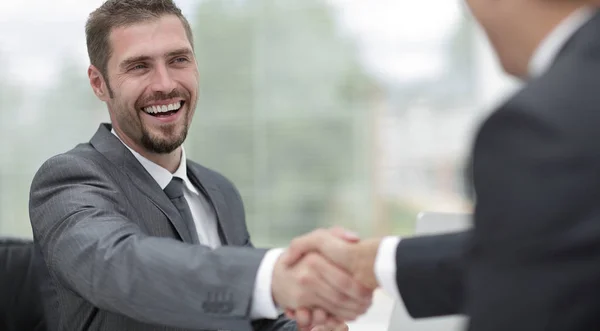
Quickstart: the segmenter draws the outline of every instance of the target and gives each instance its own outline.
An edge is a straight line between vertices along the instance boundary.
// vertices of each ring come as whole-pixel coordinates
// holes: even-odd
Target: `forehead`
[[[180,19],[176,16],[172,15],[168,15],[159,18],[141,22],[131,25],[123,27],[119,27],[112,30],[110,36],[110,42],[112,51],[111,62],[116,63],[128,58],[139,56],[157,57],[165,54],[171,51],[186,48],[192,48],[187,36],[184,26]]]

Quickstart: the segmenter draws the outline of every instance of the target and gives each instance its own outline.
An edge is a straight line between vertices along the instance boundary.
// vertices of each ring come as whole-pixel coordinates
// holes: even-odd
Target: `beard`
[[[187,136],[189,129],[189,120],[196,102],[191,102],[191,96],[187,93],[177,89],[168,94],[158,92],[149,96],[141,97],[135,104],[135,112],[132,112],[126,104],[117,99],[113,107],[116,111],[116,116],[122,130],[132,139],[136,140],[145,149],[150,152],[158,154],[167,154],[174,151],[183,144]],[[165,125],[151,130],[149,126],[144,125],[141,112],[141,106],[168,99],[181,99],[185,100],[183,107],[178,111],[186,111],[182,116],[182,123],[174,123],[170,125]],[[159,130],[159,133],[152,131]]]
[[[166,139],[153,135],[147,130],[145,126],[142,126],[142,135],[141,140],[142,146],[153,153],[162,154],[167,154],[172,152],[182,145],[186,138],[189,129],[188,120],[188,114],[186,112],[183,127],[179,132],[175,132],[177,129],[176,125],[164,128],[163,131],[167,137]]]
[[[153,135],[142,123],[141,128],[141,142],[143,147],[152,152],[159,154],[167,154],[172,152],[182,145],[186,138],[189,128],[189,115],[192,109],[190,104],[191,98],[189,94],[179,89],[176,89],[167,94],[161,92],[157,92],[152,95],[141,97],[136,103],[136,108],[140,109],[142,105],[150,104],[158,101],[162,101],[172,99],[181,99],[186,100],[185,105],[186,107],[184,116],[183,127],[175,125],[162,127],[161,130],[164,137]],[[142,115],[138,113],[138,118]],[[184,109],[179,110],[184,112]],[[140,117],[140,124],[142,122]]]

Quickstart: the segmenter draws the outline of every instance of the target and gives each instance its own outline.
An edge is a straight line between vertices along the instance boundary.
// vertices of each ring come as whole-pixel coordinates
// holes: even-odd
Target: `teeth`
[[[177,102],[172,104],[159,106],[151,106],[143,108],[144,111],[151,114],[162,113],[164,113],[170,111],[177,110],[181,108],[181,102]]]

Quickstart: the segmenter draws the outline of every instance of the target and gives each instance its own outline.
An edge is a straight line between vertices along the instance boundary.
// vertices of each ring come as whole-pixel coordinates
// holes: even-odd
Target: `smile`
[[[143,111],[149,115],[159,117],[172,115],[178,112],[183,106],[185,102],[184,101],[181,101],[166,105],[154,105],[142,108]]]

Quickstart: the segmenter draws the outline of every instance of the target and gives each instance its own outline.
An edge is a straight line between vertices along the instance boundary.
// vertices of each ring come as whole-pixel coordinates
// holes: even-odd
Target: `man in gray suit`
[[[316,254],[309,254],[297,265],[289,267],[282,263],[284,250],[253,249],[246,226],[242,200],[234,185],[221,175],[187,159],[182,147],[196,107],[199,77],[189,23],[171,0],[109,0],[90,15],[86,27],[87,45],[91,64],[87,73],[95,95],[107,104],[112,124],[102,124],[91,140],[45,162],[33,180],[30,199],[30,217],[35,241],[44,263],[45,280],[42,287],[50,330],[236,330],[296,330],[296,323],[279,316],[279,310],[303,307],[320,307],[340,320],[350,320],[365,312],[370,304],[372,292],[355,281],[341,269]],[[347,330],[347,325],[318,325],[314,330]]]

